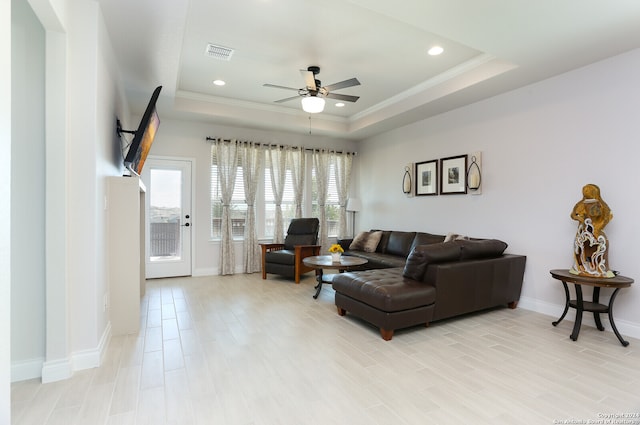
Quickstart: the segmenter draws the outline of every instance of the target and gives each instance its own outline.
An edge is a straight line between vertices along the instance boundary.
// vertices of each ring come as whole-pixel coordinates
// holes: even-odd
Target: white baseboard
[[[108,322],[97,347],[93,349],[79,351],[72,354],[73,372],[97,367],[101,365],[106,353],[111,337],[111,322]]]
[[[196,269],[192,272],[192,276],[195,277],[210,276],[217,275],[217,269],[213,268],[199,268],[201,269]]]
[[[219,274],[219,269],[217,268],[207,268],[203,269],[197,269],[192,272],[192,276],[196,277],[209,276],[218,276]],[[243,274],[244,272],[243,267],[241,266],[236,266],[235,270],[234,271],[235,274]]]
[[[558,319],[564,310],[564,304],[558,304],[550,303],[526,297],[521,297],[518,303],[518,307],[524,309],[533,311],[550,316],[551,321]],[[623,337],[628,336],[634,338],[640,339],[640,325],[636,323],[615,318],[614,314],[615,323],[618,330]],[[595,322],[591,313],[583,315],[583,325],[595,327]],[[570,308],[564,319],[571,322],[575,322],[575,309]],[[607,326],[608,317],[603,314],[603,325],[605,325],[605,330],[611,331],[610,325]]]
[[[65,359],[61,359],[49,361],[44,361],[41,374],[42,383],[47,383],[54,382],[67,379],[71,377],[73,372],[72,367],[72,362],[67,358]]]
[[[521,297],[518,303],[518,307],[533,311],[547,315],[552,316],[560,316],[564,308],[563,304],[550,303],[542,301],[527,297]]]
[[[30,379],[41,378],[43,383],[47,383],[54,382],[70,378],[75,371],[99,367],[104,359],[111,337],[111,323],[109,322],[104,331],[98,345],[95,349],[84,350],[72,353],[69,358],[59,359],[51,361],[46,361],[42,358],[11,363],[11,378],[12,382],[16,382]]]
[[[15,362],[11,363],[11,382],[16,382],[38,378],[40,378],[43,370],[44,358],[38,358],[34,359]]]

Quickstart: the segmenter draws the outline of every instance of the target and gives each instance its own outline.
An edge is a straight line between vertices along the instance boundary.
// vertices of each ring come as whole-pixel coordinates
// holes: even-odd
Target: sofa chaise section
[[[507,245],[501,241],[486,239],[482,240],[460,240],[414,246],[403,267],[350,272],[335,276],[332,283],[335,291],[335,304],[341,317],[348,312],[378,327],[384,340],[391,340],[394,330],[422,324],[427,326],[431,322],[500,306],[516,307],[520,296],[526,260],[526,256],[503,253]]]

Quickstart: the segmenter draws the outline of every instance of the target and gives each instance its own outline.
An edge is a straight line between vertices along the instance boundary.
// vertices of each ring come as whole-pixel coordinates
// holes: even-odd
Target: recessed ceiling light
[[[433,56],[440,55],[445,50],[440,46],[433,46],[428,50],[428,54]]]
[[[343,107],[346,105],[342,102],[339,102],[334,105],[337,107]]]
[[[214,85],[219,86],[223,86],[227,83],[225,81],[221,80],[214,80],[213,83]]]

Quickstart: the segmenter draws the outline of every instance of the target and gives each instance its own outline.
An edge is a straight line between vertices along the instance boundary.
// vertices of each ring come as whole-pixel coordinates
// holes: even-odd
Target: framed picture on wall
[[[438,195],[437,185],[438,175],[438,159],[434,160],[416,163],[415,170],[415,196]]]
[[[467,163],[467,155],[456,156],[440,159],[441,176],[440,181],[440,194],[463,194],[467,193],[466,175]]]

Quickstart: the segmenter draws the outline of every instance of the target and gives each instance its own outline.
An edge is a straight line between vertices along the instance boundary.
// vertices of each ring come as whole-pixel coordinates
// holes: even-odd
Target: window
[[[265,155],[262,189],[257,192],[255,201],[256,209],[256,225],[260,238],[273,238],[275,233],[275,198],[272,186],[270,156]],[[235,239],[243,239],[247,209],[244,188],[242,167],[239,163],[236,167],[236,179],[230,209],[232,224],[232,234]],[[211,238],[215,240],[221,240],[222,208],[222,197],[215,154],[215,149],[212,148],[211,165]],[[332,162],[329,168],[329,182],[326,203],[327,232],[329,237],[338,237],[339,203],[338,190],[336,182],[336,167]],[[309,204],[303,204],[303,217],[320,217],[317,195],[316,172],[314,163],[307,158],[305,174],[311,176],[311,181],[305,182],[304,197]],[[294,216],[296,209],[292,169],[286,170],[282,201],[283,225],[285,232]]]
[[[336,179],[336,171],[335,166],[332,162],[329,169],[329,184],[327,190],[326,202],[325,205],[326,209],[327,229],[329,237],[337,237],[338,232],[339,208],[339,202]],[[315,164],[312,170],[312,217],[320,217],[317,188],[316,173]]]
[[[244,234],[244,227],[246,218],[247,208],[244,191],[243,172],[241,166],[236,166],[236,178],[230,209],[232,225],[232,234],[234,238],[242,238]],[[212,149],[211,168],[211,239],[221,239],[222,203],[222,195],[215,155]]]

